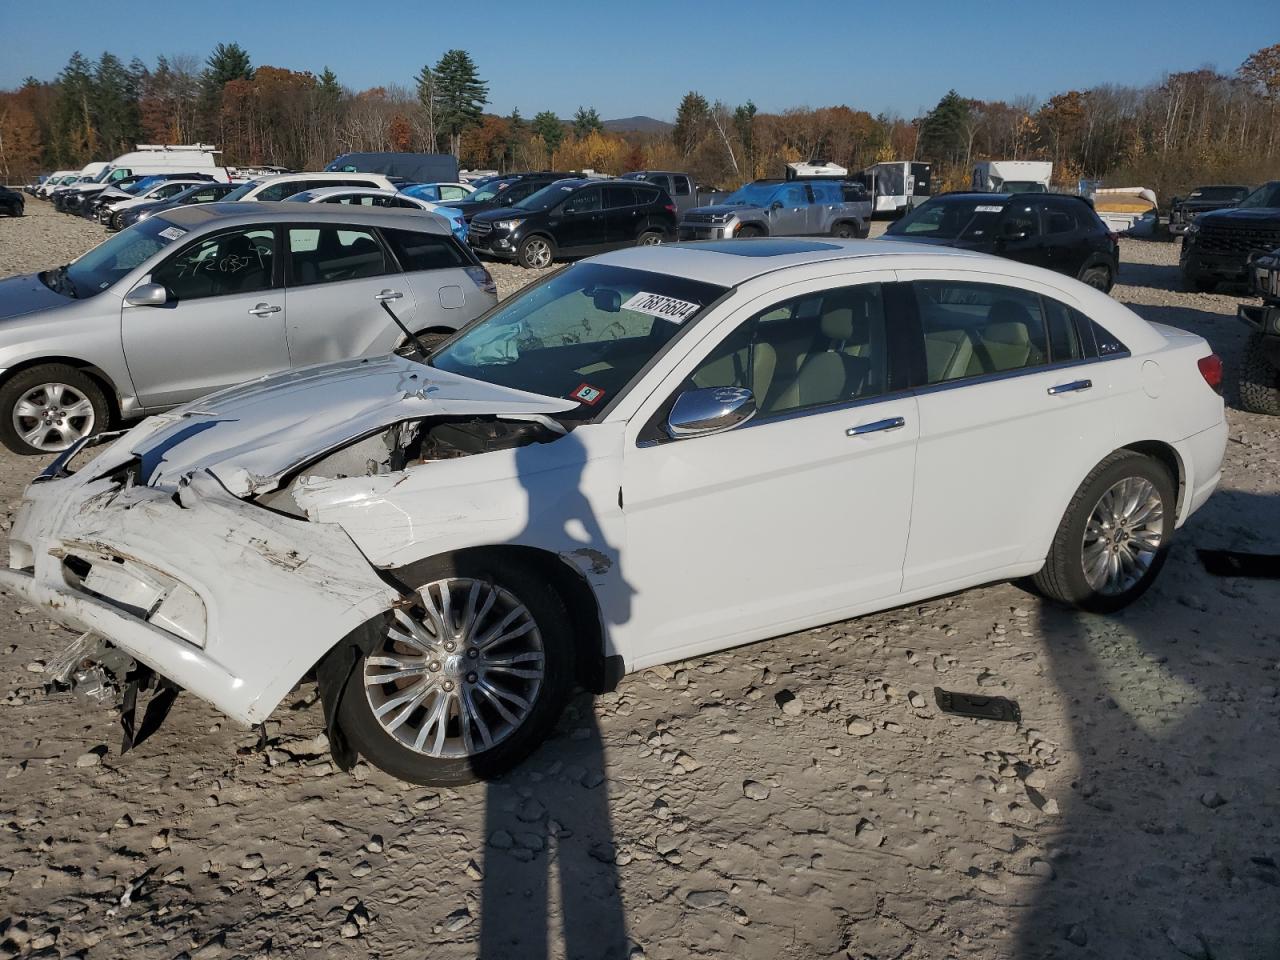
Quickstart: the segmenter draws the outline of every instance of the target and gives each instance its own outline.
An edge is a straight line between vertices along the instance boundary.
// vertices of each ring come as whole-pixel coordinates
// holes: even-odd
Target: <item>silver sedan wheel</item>
[[[64,450],[80,439],[91,434],[95,426],[96,419],[92,403],[79,389],[64,383],[45,383],[34,387],[21,396],[12,410],[12,421],[18,435],[32,447],[42,451],[53,452]]]
[[[1164,503],[1154,484],[1142,477],[1130,477],[1116,483],[1103,494],[1091,513],[1085,529],[1082,555],[1084,574],[1091,588],[1101,594],[1111,596],[1122,594],[1133,588],[1149,571],[1162,542]]]
[[[529,716],[541,688],[546,667],[542,639],[532,614],[512,593],[491,582],[457,577],[431,583],[418,589],[419,604],[408,610],[399,609],[378,646],[365,657],[363,679],[370,708],[385,732],[407,748],[433,758],[457,759],[489,750],[513,734]]]
[[[548,242],[540,238],[535,237],[526,242],[526,256],[530,264],[536,268],[545,268],[551,264],[551,249]]]

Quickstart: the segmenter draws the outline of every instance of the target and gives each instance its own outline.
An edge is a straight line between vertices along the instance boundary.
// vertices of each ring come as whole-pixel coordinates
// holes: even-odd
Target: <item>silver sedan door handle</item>
[[[1047,391],[1049,395],[1054,396],[1071,392],[1076,392],[1091,389],[1092,385],[1092,381],[1088,379],[1083,379],[1050,387]]]
[[[263,317],[280,312],[282,308],[277,305],[270,305],[263,302],[248,310],[249,314],[260,317]]]
[[[846,430],[846,436],[852,437],[871,433],[895,430],[905,426],[905,419],[901,417],[895,417],[851,427]]]
[[[402,292],[388,289],[384,289],[374,296],[374,299],[379,302],[386,302],[401,299],[403,296]]]

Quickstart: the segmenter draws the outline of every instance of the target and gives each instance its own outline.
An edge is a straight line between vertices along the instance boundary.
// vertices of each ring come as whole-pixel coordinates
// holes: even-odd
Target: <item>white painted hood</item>
[[[213,474],[234,496],[246,496],[275,489],[283,476],[309,461],[396,422],[430,416],[486,415],[525,418],[567,411],[578,407],[574,401],[537,395],[462,377],[395,355],[318,365],[253,381],[210,395],[162,416],[163,424],[157,429],[140,428],[141,437],[128,450],[142,460],[142,481],[150,486],[175,487],[182,476],[200,469]]]

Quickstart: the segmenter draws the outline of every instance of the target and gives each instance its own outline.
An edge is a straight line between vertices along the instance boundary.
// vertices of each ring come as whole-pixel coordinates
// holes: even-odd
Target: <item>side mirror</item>
[[[164,306],[168,300],[168,291],[162,284],[147,282],[139,285],[130,290],[125,297],[125,302],[132,306]]]
[[[677,399],[669,415],[666,429],[669,436],[675,440],[718,433],[731,429],[752,418],[757,412],[756,402],[750,390],[738,387],[712,387],[691,389],[681,394]]]

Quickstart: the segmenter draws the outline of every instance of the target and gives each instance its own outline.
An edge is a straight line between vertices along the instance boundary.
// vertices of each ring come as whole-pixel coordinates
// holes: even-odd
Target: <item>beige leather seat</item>
[[[697,387],[740,386],[752,390],[759,407],[772,387],[777,363],[776,352],[770,343],[758,342],[751,345],[742,345],[703,364],[692,378]]]
[[[866,387],[870,371],[870,361],[864,357],[851,355],[844,349],[847,343],[864,341],[866,337],[855,337],[855,311],[850,307],[839,307],[826,312],[821,316],[820,333],[827,347],[805,355],[794,378],[783,387],[767,412],[783,412],[793,409],[832,403],[855,397]]]
[[[973,344],[967,332],[963,329],[930,331],[925,338],[927,375],[929,383],[939,383],[955,379],[967,375],[974,358]]]
[[[1030,333],[1034,320],[1029,310],[1021,304],[1011,300],[1001,300],[993,304],[988,313],[988,320],[979,333],[975,353],[976,373],[993,373],[1019,369],[1043,362],[1043,353],[1033,342]]]

